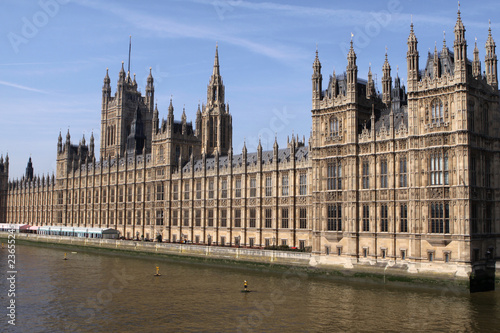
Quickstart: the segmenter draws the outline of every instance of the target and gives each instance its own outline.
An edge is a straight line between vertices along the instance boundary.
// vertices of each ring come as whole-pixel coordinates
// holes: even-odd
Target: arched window
[[[439,123],[444,122],[443,104],[441,100],[437,99],[432,102],[431,109],[432,115],[431,113],[432,119],[432,123]]]

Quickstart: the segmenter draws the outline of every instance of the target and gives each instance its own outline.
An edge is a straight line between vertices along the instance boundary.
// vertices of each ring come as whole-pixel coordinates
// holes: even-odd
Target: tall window
[[[341,231],[342,229],[342,211],[341,204],[336,204],[334,205],[329,205],[327,208],[327,230],[332,231]]]
[[[151,201],[152,186],[150,185],[148,185],[146,189],[146,201]]]
[[[183,226],[189,226],[189,211],[190,210],[187,209],[183,210]]]
[[[306,229],[307,227],[307,209],[305,208],[300,208],[299,213],[299,227],[302,229]]]
[[[190,187],[188,182],[187,181],[184,185],[184,198],[185,200],[189,200],[190,194]]]
[[[237,178],[235,181],[235,196],[236,198],[240,198],[241,196],[241,178]]]
[[[173,200],[178,200],[178,191],[179,193],[178,185],[179,184],[175,183],[173,185]]]
[[[329,122],[330,129],[329,127],[330,132],[330,136],[338,136],[339,134],[339,120],[336,118],[334,117],[330,119],[330,124]]]
[[[140,186],[138,186],[136,192],[137,190],[137,201],[140,202],[142,201],[142,187]]]
[[[307,174],[305,173],[301,173],[299,179],[299,195],[307,195]]]
[[[486,217],[484,227],[484,233],[491,234],[492,232],[492,214],[493,216],[492,204],[488,203],[486,204],[485,217]]]
[[[327,190],[341,190],[342,188],[342,172],[341,161],[337,161],[339,162],[333,162],[328,164],[327,169]]]
[[[110,189],[110,202],[113,203],[115,202],[115,191],[114,189]]]
[[[408,232],[408,218],[407,205],[405,204],[401,204],[400,207],[400,232]]]
[[[284,228],[289,228],[289,212],[288,208],[282,208],[282,220],[281,227]]]
[[[241,210],[239,209],[235,209],[234,227],[239,228],[241,227]]]
[[[177,210],[173,210],[172,213],[172,226],[177,226],[178,224],[178,212]]]
[[[120,187],[119,189],[118,202],[124,202],[124,191],[123,187]],[[82,194],[82,200],[84,199],[83,195],[83,191]]]
[[[222,209],[220,212],[220,226],[223,227],[227,227],[227,211],[226,209]]]
[[[265,227],[268,228],[272,228],[272,210],[270,209],[266,209],[265,212]]]
[[[201,190],[202,186],[201,181],[197,181],[196,184],[196,199],[201,199],[201,192],[202,192]]]
[[[164,220],[163,219],[164,215],[163,210],[162,211],[161,209],[156,211],[156,225],[162,225],[164,224]]]
[[[266,180],[265,195],[267,196],[271,196],[272,194],[272,180],[271,176],[266,176]]]
[[[256,226],[256,210],[255,208],[251,208],[250,211],[249,227],[251,228],[255,228]]]
[[[380,231],[383,232],[388,232],[388,206],[386,205],[381,205],[381,227]]]
[[[407,187],[407,162],[406,157],[404,157],[400,159],[400,168],[399,183],[400,187]]]
[[[476,158],[475,156],[471,156],[470,161],[470,185],[472,186],[476,186],[477,183],[476,178]]]
[[[432,115],[431,113],[432,119],[432,123],[439,123],[444,121],[443,112],[443,103],[438,99],[437,99],[432,102],[431,109]]]
[[[222,179],[221,184],[221,198],[227,198],[227,179],[223,178],[225,179]]]
[[[444,203],[434,202],[430,204],[430,210],[429,233],[449,233],[449,203]]]
[[[250,197],[255,197],[256,195],[256,178],[254,177],[253,176],[250,180]]]
[[[132,213],[129,209],[129,211],[127,211],[127,224],[130,225],[132,224]]]
[[[214,225],[214,211],[213,209],[209,209],[208,212],[208,225],[209,227],[213,227]]]
[[[127,200],[128,202],[132,202],[133,198],[133,188],[129,186],[127,190]]]
[[[195,226],[199,227],[200,225],[201,227],[201,210],[197,209],[195,212]]]
[[[162,182],[161,182],[157,184],[157,191],[156,200],[164,200],[164,186]]]
[[[289,187],[288,174],[284,174],[283,176],[282,174],[282,196],[288,196],[289,194]]]
[[[364,160],[362,164],[362,188],[364,189],[368,189],[369,187],[369,164],[367,160]]]
[[[491,180],[492,176],[491,171],[491,161],[490,157],[486,157],[485,162],[485,175],[484,182],[485,187],[491,187]]]
[[[387,188],[388,184],[387,169],[387,161],[386,159],[382,159],[380,165],[380,187],[383,188]]]
[[[209,182],[209,190],[208,195],[209,199],[213,199],[214,197],[214,182],[215,181],[211,180]]]
[[[369,216],[369,206],[367,205],[363,205],[362,207],[363,211],[362,218],[362,225],[363,223],[362,230],[364,231],[368,231],[370,230]]]
[[[449,185],[448,174],[448,158],[447,154],[445,154],[438,152],[431,154],[430,159],[430,181],[431,185]]]
[[[473,234],[477,234],[479,230],[478,225],[478,208],[476,203],[474,201],[471,205],[471,214],[470,218],[471,224],[471,233]]]

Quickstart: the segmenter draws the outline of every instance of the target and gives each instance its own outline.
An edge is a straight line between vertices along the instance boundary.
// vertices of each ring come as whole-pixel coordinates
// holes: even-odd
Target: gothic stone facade
[[[175,121],[172,101],[169,106],[167,119],[160,122],[158,109],[153,106],[154,87],[152,74],[148,77],[145,97],[138,91],[136,82],[121,67],[116,92],[112,97],[109,75],[104,80],[102,103],[100,161],[95,158],[93,136],[87,146],[84,137],[78,145],[72,145],[69,131],[64,144],[60,134],[57,149],[57,173],[51,177],[35,177],[30,164],[25,178],[8,183],[8,158],[0,160],[1,222],[116,228],[127,238],[162,236],[167,241],[187,240],[195,243],[257,247],[285,245],[311,249],[315,263],[343,265],[385,263],[407,265],[408,270],[441,271],[466,275],[474,264],[489,258],[498,259],[500,242],[499,174],[494,172],[500,165],[500,112],[495,46],[490,29],[486,43],[485,72],[481,74],[481,64],[476,43],[472,61],[468,59],[464,27],[459,12],[456,24],[453,51],[444,42],[442,50],[429,53],[425,68],[420,70],[416,36],[412,24],[407,44],[407,89],[396,75],[393,83],[387,53],[383,67],[382,94],[377,93],[370,69],[367,80],[358,79],[356,57],[352,43],[345,73],[331,76],[326,90],[322,89],[321,65],[317,53],[313,65],[312,88],[312,132],[308,145],[294,136],[282,150],[275,141],[273,151],[263,151],[260,142],[256,152],[234,155],[232,148],[232,118],[225,97],[217,50],[212,74],[207,91],[207,103],[198,108],[195,125],[188,123],[184,111],[180,121]]]

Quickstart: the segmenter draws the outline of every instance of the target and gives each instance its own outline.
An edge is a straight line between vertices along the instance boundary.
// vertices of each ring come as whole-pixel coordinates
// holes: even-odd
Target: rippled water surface
[[[83,252],[73,253],[69,250],[17,245],[16,329],[7,324],[6,309],[8,299],[6,278],[2,279],[0,286],[2,312],[0,332],[194,332],[202,331],[289,332],[394,331],[398,332],[421,331],[463,331],[491,332],[500,330],[500,291],[469,295],[450,291],[427,291],[366,284],[333,281],[309,277],[296,273],[254,271],[239,267],[222,267],[202,265],[195,262],[180,263],[158,258],[118,256]],[[7,269],[6,249],[1,250],[0,272],[3,277]],[[244,279],[249,282],[250,293],[241,293]],[[156,265],[162,276],[154,277]],[[63,260],[64,252],[68,253],[68,260]]]

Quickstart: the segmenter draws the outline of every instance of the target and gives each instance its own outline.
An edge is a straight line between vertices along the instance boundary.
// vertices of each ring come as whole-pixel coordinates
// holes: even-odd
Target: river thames
[[[278,271],[253,270],[237,265],[233,267],[210,266],[192,261],[181,262],[160,258],[118,256],[105,253],[97,253],[22,245],[16,246],[16,326],[8,325],[8,281],[4,278],[1,285],[2,319],[1,332],[239,332],[305,332],[386,331],[405,332],[414,331],[493,332],[500,328],[500,291],[473,294],[461,293],[451,290],[420,290],[376,284],[341,282],[313,277],[291,271]],[[7,270],[7,251],[2,249],[0,267],[3,276]],[[241,293],[244,279],[248,281],[250,293]],[[153,276],[158,265],[161,276]],[[66,251],[68,260],[63,260]]]

